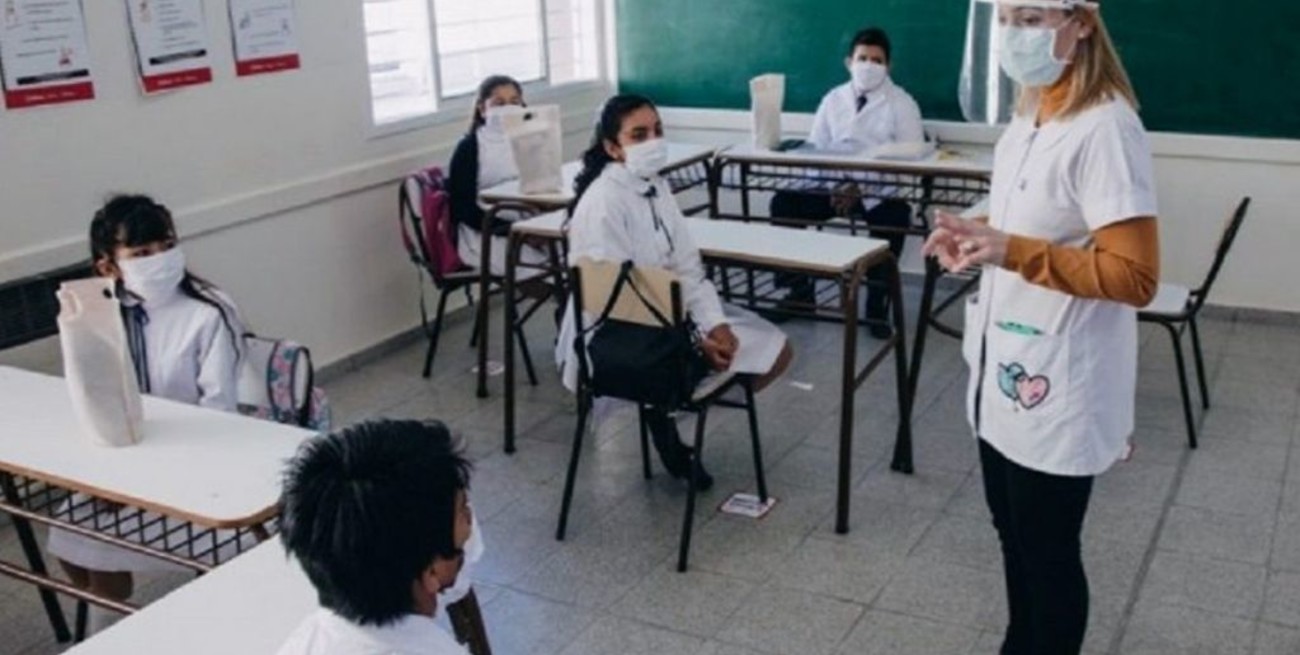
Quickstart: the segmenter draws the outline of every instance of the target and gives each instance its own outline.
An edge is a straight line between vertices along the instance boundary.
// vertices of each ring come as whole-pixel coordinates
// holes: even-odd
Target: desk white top
[[[524,194],[520,192],[518,179],[507,181],[480,192],[480,199],[486,203],[517,202],[552,207],[565,207],[574,200],[573,183],[582,166],[580,160],[564,164],[562,171],[564,185],[562,190],[554,193],[534,194]],[[715,149],[711,146],[668,142],[668,163],[660,172],[666,174],[684,165],[705,159],[712,155]]]
[[[304,619],[318,608],[315,591],[297,563],[288,559],[279,538],[273,538],[184,586],[68,651],[67,655],[136,655],[140,653],[173,653],[189,655],[268,655],[275,652]]]
[[[855,263],[888,248],[887,242],[878,239],[812,230],[802,230],[757,223],[699,218],[692,218],[686,221],[703,258],[715,257],[808,271],[838,273],[852,268]],[[566,217],[566,212],[552,212],[514,223],[511,230],[528,235],[555,239],[562,237],[562,227]]]
[[[300,428],[146,396],[144,400],[144,437],[138,445],[122,448],[97,447],[82,433],[63,379],[0,366],[0,469],[210,527],[244,527],[272,517],[279,496],[283,467],[302,441],[314,433]]]
[[[989,177],[992,173],[992,149],[963,149],[956,151],[943,148],[919,160],[872,158],[866,153],[837,152],[800,149],[777,151],[758,149],[750,145],[738,145],[719,152],[719,159],[745,162],[755,164],[821,167],[830,168],[841,167],[852,170],[871,170],[916,173],[943,174]]]

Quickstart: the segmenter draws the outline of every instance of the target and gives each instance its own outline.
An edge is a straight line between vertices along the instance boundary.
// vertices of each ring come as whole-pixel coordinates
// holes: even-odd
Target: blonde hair
[[[1102,18],[1098,10],[1074,10],[1073,17],[1083,25],[1093,27],[1090,36],[1077,42],[1072,62],[1065,70],[1063,79],[1053,86],[1066,85],[1063,103],[1053,118],[1068,119],[1094,106],[1119,98],[1126,100],[1135,111],[1140,107],[1130,80]],[[1023,115],[1036,110],[1043,94],[1043,87],[1021,87],[1016,112]]]

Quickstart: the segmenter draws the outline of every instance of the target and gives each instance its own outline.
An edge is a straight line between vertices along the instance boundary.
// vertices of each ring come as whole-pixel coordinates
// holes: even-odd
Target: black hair
[[[876,27],[869,27],[856,32],[849,46],[847,56],[851,57],[855,49],[859,46],[875,46],[881,48],[885,55],[886,64],[892,63],[892,52],[890,40],[886,32],[882,28]]]
[[[522,96],[523,92],[521,84],[512,77],[504,75],[490,75],[479,84],[469,127],[469,132],[473,132],[478,128],[483,126],[486,122],[484,114],[484,104],[491,96],[496,89],[503,86],[512,86]]]
[[[453,559],[462,553],[454,541],[457,492],[468,490],[471,466],[458,449],[445,425],[438,421],[378,420],[356,424],[333,434],[306,441],[287,468],[280,504],[281,537],[287,552],[296,557],[317,591],[320,605],[357,624],[383,626],[413,612],[412,585],[436,559]]]
[[[590,147],[585,151],[582,158],[583,166],[574,183],[575,199],[571,207],[575,207],[587,189],[613,160],[606,150],[605,141],[617,143],[624,119],[636,110],[646,107],[658,110],[653,102],[645,96],[633,94],[623,94],[614,96],[605,102],[601,110]]]
[[[148,196],[135,194],[118,194],[111,197],[92,219],[89,232],[92,266],[104,260],[114,262],[117,247],[136,247],[159,241],[179,240],[171,212]],[[179,287],[185,296],[217,309],[237,352],[241,352],[240,341],[242,335],[238,334],[231,317],[232,310],[216,294],[217,286],[187,270]]]

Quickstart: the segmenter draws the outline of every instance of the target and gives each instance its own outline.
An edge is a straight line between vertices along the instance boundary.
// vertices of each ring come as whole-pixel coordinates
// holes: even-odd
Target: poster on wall
[[[90,70],[84,14],[81,0],[0,0],[0,68],[2,72],[5,106],[11,109],[94,99],[94,87]]]
[[[229,0],[230,17],[233,36],[237,75],[242,77],[297,69],[301,66],[297,40],[297,27],[293,0]]]
[[[138,63],[138,70],[143,90],[150,94],[182,87],[209,83],[212,79],[208,38],[202,0],[126,0],[129,20]]]

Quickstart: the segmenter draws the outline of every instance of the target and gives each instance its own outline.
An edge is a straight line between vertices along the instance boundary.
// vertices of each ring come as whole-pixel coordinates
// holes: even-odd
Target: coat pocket
[[[1058,430],[1060,421],[1068,408],[1071,382],[1070,367],[1070,335],[1035,334],[1011,330],[1000,324],[992,324],[985,335],[986,356],[982,394],[984,398],[982,420],[989,433],[1013,438],[1025,435],[1040,435]]]

